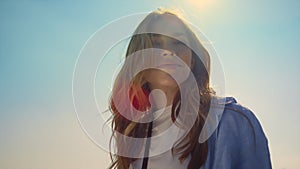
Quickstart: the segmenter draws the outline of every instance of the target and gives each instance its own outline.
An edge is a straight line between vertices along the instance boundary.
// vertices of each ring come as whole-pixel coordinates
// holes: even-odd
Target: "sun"
[[[186,0],[186,2],[195,8],[200,9],[208,8],[210,6],[216,1],[214,0]]]

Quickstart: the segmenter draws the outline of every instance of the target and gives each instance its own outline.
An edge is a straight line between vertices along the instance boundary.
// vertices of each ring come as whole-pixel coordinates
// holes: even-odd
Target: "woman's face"
[[[191,69],[192,61],[192,53],[191,49],[186,46],[184,42],[188,42],[187,37],[184,30],[185,30],[181,22],[175,17],[169,14],[165,14],[154,22],[151,26],[151,30],[155,32],[162,32],[163,35],[159,34],[155,34],[151,36],[152,47],[159,49],[154,53],[158,55],[159,61],[159,66],[155,69],[148,69],[145,73],[145,80],[149,83],[151,88],[173,87],[177,87],[178,83],[184,82],[188,77],[190,71],[186,69],[182,69],[185,63]],[[176,75],[177,82],[173,79]],[[181,63],[178,61],[182,61]]]

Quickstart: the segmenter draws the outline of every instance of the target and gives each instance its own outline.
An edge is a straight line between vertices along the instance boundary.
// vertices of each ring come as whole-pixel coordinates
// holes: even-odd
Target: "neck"
[[[173,87],[155,86],[150,86],[150,89],[155,92],[152,92],[151,95],[152,104],[154,104],[154,107],[158,109],[164,108],[164,106],[168,106],[172,105],[173,101],[178,90],[178,88],[177,87]]]

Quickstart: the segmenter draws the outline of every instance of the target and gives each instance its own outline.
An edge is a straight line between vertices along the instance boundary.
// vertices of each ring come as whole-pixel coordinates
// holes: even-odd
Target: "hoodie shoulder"
[[[254,114],[250,109],[238,103],[236,99],[232,97],[227,97],[225,98],[220,98],[220,105],[223,105],[223,112],[221,115],[220,120],[213,136],[214,140],[211,145],[210,159],[214,159],[212,164],[213,168],[217,168],[221,169],[226,168],[271,168],[270,158],[267,139],[264,133],[259,121]]]

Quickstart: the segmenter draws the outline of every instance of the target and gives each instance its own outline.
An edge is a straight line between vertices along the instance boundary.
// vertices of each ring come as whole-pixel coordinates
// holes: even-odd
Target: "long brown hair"
[[[184,138],[175,144],[177,145],[172,148],[173,153],[180,153],[179,160],[182,161],[186,159],[191,154],[191,159],[188,165],[188,169],[200,168],[205,162],[208,150],[207,142],[199,143],[198,140],[200,133],[203,127],[209,110],[211,99],[214,94],[213,89],[209,86],[210,62],[210,57],[206,49],[202,45],[194,33],[180,17],[169,11],[159,10],[149,14],[139,25],[131,39],[126,52],[126,57],[136,52],[147,48],[151,48],[152,44],[151,39],[151,33],[141,33],[141,30],[148,26],[158,18],[159,18],[163,15],[171,15],[177,18],[183,25],[190,43],[192,50],[192,55],[193,63],[191,71],[197,82],[198,90],[201,98],[199,107],[190,108],[189,111],[193,111],[197,112],[197,117],[192,127]],[[130,85],[124,85],[124,79],[120,77],[121,72],[127,71],[123,67],[116,79],[112,93],[112,95],[117,97],[122,100],[122,96],[120,96],[120,91],[125,90],[129,91],[130,102],[137,110],[146,110],[151,106],[148,101],[148,95],[151,91],[147,83],[143,78],[143,72],[139,73],[128,83]],[[110,109],[113,113],[112,122],[112,128],[114,133],[117,132],[130,137],[141,138],[145,138],[146,136],[148,123],[138,123],[125,118],[120,111],[132,111],[125,106],[125,108],[121,110],[116,108],[116,104],[112,98],[110,101]],[[131,163],[138,159],[134,158],[118,155],[111,154],[112,163],[110,169],[116,168],[119,169],[128,169]],[[178,91],[173,101],[172,108],[172,119],[174,122],[180,110],[181,102],[181,93]],[[117,149],[124,149],[124,147],[129,145],[117,144]],[[192,89],[190,95],[195,94]],[[118,140],[118,137],[111,137]],[[194,99],[190,97],[186,97],[189,99]],[[130,150],[130,144],[128,148]]]

